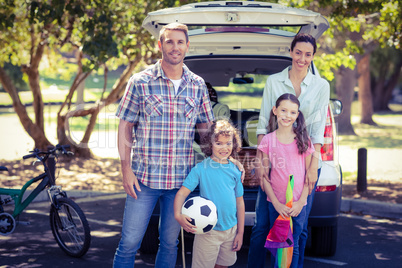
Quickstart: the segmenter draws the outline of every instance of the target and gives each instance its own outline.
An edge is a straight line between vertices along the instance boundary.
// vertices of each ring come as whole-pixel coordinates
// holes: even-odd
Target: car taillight
[[[318,192],[326,192],[335,191],[337,187],[335,186],[337,185],[329,185],[327,186],[317,186],[315,191]]]
[[[321,154],[323,162],[324,161],[331,161],[334,159],[333,136],[333,124],[331,116],[330,110],[328,107],[328,111],[326,120],[326,124],[324,134],[324,143],[321,149]]]

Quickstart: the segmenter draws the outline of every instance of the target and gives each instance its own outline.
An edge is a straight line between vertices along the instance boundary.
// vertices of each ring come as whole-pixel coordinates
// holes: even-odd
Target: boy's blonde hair
[[[202,140],[202,144],[201,148],[203,153],[208,157],[212,155],[212,151],[213,141],[216,141],[220,135],[228,136],[232,136],[232,140],[233,148],[230,156],[236,157],[238,152],[241,150],[241,144],[242,146],[240,134],[237,128],[236,128],[226,119],[219,119],[221,120],[214,121],[209,130]]]
[[[188,34],[188,27],[185,25],[184,24],[175,22],[176,23],[171,23],[164,26],[163,26],[161,30],[160,29],[159,39],[162,45],[165,37],[164,34],[166,30],[173,30],[182,31],[185,35],[186,39],[186,43],[188,43],[189,39]]]

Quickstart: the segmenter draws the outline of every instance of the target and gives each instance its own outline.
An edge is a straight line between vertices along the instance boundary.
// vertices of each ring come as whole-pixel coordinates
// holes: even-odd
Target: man
[[[120,119],[118,131],[118,148],[121,161],[123,184],[127,197],[123,220],[122,237],[114,257],[114,267],[133,267],[137,250],[139,249],[155,204],[160,200],[160,243],[154,267],[175,267],[177,254],[178,235],[181,227],[174,218],[173,203],[176,193],[189,172],[193,164],[193,149],[194,131],[195,125],[200,132],[208,127],[210,122],[214,119],[206,86],[204,80],[190,71],[182,62],[189,47],[188,32],[187,26],[177,23],[165,25],[161,30],[158,45],[162,53],[162,59],[148,69],[135,75],[130,79],[116,114]],[[132,162],[130,160],[131,150],[133,150]]]

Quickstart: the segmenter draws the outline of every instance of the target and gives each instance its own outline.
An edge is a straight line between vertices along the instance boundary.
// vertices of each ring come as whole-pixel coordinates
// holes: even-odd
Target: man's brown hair
[[[185,25],[184,24],[175,22],[176,23],[171,23],[164,26],[162,28],[160,31],[159,39],[161,43],[162,44],[164,40],[164,34],[166,30],[174,30],[181,31],[185,34],[186,38],[186,42],[187,44],[189,40],[188,33],[188,27]]]

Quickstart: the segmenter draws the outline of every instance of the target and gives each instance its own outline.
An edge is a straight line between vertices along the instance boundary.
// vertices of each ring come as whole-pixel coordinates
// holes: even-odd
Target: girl
[[[307,171],[311,163],[311,155],[315,151],[310,140],[306,129],[303,115],[299,110],[300,104],[296,96],[289,94],[283,94],[277,99],[276,103],[271,112],[269,124],[270,129],[274,131],[264,136],[258,148],[262,153],[262,165],[258,168],[265,169],[264,173],[268,174],[269,167],[271,168],[270,175],[270,181],[264,180],[264,188],[269,202],[269,216],[271,229],[279,214],[285,217],[292,216],[293,226],[293,237],[294,241],[292,262],[291,267],[297,267],[299,256],[299,237],[302,231],[305,220],[305,207],[308,194],[308,184],[305,179]],[[286,207],[286,190],[290,174],[294,176],[293,200],[294,200],[292,208]]]
[[[264,90],[258,125],[256,133],[258,138],[257,144],[261,144],[260,143],[265,134],[274,130],[267,128],[270,117],[270,112],[279,96],[285,93],[289,93],[295,95],[298,99],[300,103],[299,111],[302,111],[306,122],[307,131],[315,149],[310,165],[306,174],[306,178],[309,184],[309,192],[306,210],[306,218],[308,218],[312,205],[314,197],[316,184],[320,174],[321,160],[321,147],[324,141],[324,132],[328,107],[330,91],[329,83],[324,79],[314,73],[311,66],[317,50],[316,40],[311,35],[303,33],[298,33],[294,38],[290,46],[290,56],[292,60],[291,66],[287,67],[282,71],[268,77]],[[256,219],[252,231],[248,259],[248,267],[264,267],[265,255],[266,251],[264,247],[265,239],[268,233],[269,225],[268,204],[266,195],[263,191],[263,180],[268,178],[268,174],[261,173],[256,169],[256,174],[261,181],[256,204]],[[299,268],[303,268],[304,256],[304,249],[307,241],[308,229],[306,224],[300,237],[300,249]],[[260,153],[257,149],[257,157],[261,157]]]
[[[236,251],[240,251],[243,241],[245,210],[243,196],[243,187],[241,181],[241,173],[233,163],[229,159],[230,156],[234,156],[241,148],[241,140],[236,128],[225,119],[214,122],[203,140],[203,144],[202,149],[207,158],[193,168],[176,195],[174,202],[174,214],[176,219],[183,228],[188,232],[194,232],[195,226],[190,223],[192,219],[181,213],[181,209],[184,202],[188,195],[199,185],[200,195],[201,196],[210,200],[216,205],[218,218],[216,226],[208,233],[195,235],[193,247],[193,252],[192,267],[203,267],[207,268],[216,267],[227,267],[233,265],[236,260]]]

